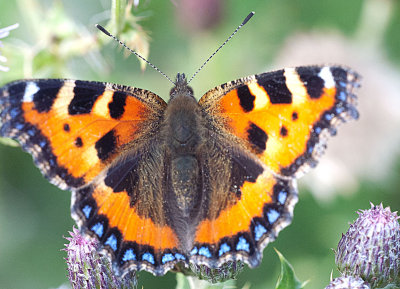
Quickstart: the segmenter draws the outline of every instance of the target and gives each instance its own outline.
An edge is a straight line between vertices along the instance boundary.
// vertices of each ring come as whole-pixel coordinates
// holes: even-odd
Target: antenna
[[[108,32],[105,28],[98,24],[95,24],[96,28],[98,29],[106,35],[110,37],[116,41],[121,45],[139,58],[146,62],[146,63],[161,74],[173,84],[175,85],[175,83],[164,73],[158,68],[142,56],[130,48],[124,43],[115,36]],[[233,32],[215,51],[201,66],[193,75],[187,83],[190,83],[193,79],[203,68],[217,53],[247,22],[254,16],[255,12],[250,12],[242,22]]]
[[[193,75],[188,82],[189,84],[192,80],[202,69],[216,54],[237,32],[248,22],[255,13],[255,12],[251,11],[243,21],[235,30],[225,41],[222,45],[219,46],[216,50],[201,66]]]
[[[106,35],[110,37],[116,41],[121,45],[139,58],[146,62],[146,63],[161,74],[173,84],[175,85],[175,83],[164,73],[158,68],[142,56],[130,48],[124,43],[116,37],[107,31],[105,28],[98,24],[95,24],[96,28],[98,29]]]

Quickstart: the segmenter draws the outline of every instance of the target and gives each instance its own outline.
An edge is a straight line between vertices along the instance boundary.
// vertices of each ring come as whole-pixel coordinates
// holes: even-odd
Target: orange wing
[[[252,267],[258,265],[262,257],[262,252],[266,245],[275,239],[279,232],[291,222],[294,206],[297,201],[296,178],[302,175],[308,167],[315,165],[325,146],[327,135],[335,133],[339,123],[359,117],[355,107],[355,96],[352,89],[358,86],[358,75],[350,70],[339,67],[317,67],[313,66],[282,70],[248,77],[224,84],[208,92],[198,101],[208,119],[208,125],[215,138],[219,138],[221,154],[230,161],[228,179],[230,184],[225,191],[210,192],[210,204],[197,227],[193,247],[190,256],[193,262],[205,264],[214,268],[228,261],[242,260]],[[220,174],[218,170],[210,172],[211,180],[210,188],[218,188],[219,179],[211,176]]]
[[[290,68],[248,77],[222,85],[206,93],[199,102],[206,112],[217,114],[223,121],[218,125],[221,131],[226,131],[234,135],[241,140],[245,147],[253,153],[271,170],[275,173],[286,176],[300,177],[309,166],[314,166],[318,157],[324,149],[326,135],[335,133],[337,125],[344,121],[357,118],[353,89],[357,84],[358,75],[350,70],[339,67],[321,67],[313,66],[307,67]]]
[[[145,269],[156,274],[163,274],[174,266],[176,262],[185,261],[186,257],[177,251],[178,240],[172,228],[167,225],[166,215],[162,208],[162,190],[159,186],[162,182],[162,174],[159,183],[147,179],[157,177],[149,164],[156,159],[149,151],[161,155],[155,141],[166,104],[163,100],[153,93],[140,89],[104,83],[67,80],[48,80],[25,80],[13,82],[0,89],[0,135],[18,140],[26,151],[32,154],[35,162],[45,176],[53,183],[64,189],[72,189],[72,215],[82,231],[99,240],[102,247],[109,252],[123,274],[132,269],[138,270]]]
[[[163,100],[151,92],[139,89],[97,82],[91,82],[68,80],[45,80],[25,80],[13,82],[3,87],[0,91],[0,135],[6,137],[17,139],[25,150],[32,154],[35,162],[45,176],[54,184],[63,189],[70,189],[77,188],[92,181],[128,144],[142,140],[146,136],[149,125],[156,126],[162,113],[167,104]]]
[[[167,223],[167,217],[162,208],[163,203],[159,188],[154,188],[159,199],[151,199],[150,203],[145,202],[146,194],[155,193],[149,186],[145,188],[138,185],[139,181],[133,184],[131,180],[137,180],[137,170],[140,165],[137,158],[128,157],[124,162],[115,164],[107,173],[106,178],[86,187],[73,192],[73,198],[72,215],[80,227],[84,228],[89,235],[99,240],[111,257],[116,265],[117,274],[125,274],[132,270],[146,270],[158,275],[163,275],[179,261],[186,261],[186,256],[178,251],[179,243],[176,233]],[[140,196],[137,194],[142,191]]]

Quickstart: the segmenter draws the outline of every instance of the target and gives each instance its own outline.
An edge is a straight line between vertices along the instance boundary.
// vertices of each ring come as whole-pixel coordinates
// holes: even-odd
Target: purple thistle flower
[[[18,28],[19,24],[17,23],[12,25],[11,25],[4,28],[0,28],[0,39],[7,37],[9,35],[10,31],[15,29]],[[6,72],[10,69],[8,67],[1,65],[0,66],[0,71],[2,71]],[[6,63],[5,62],[8,60],[4,56],[0,54],[0,62]],[[0,40],[0,47],[2,47],[3,46]]]
[[[220,267],[212,269],[204,265],[190,264],[190,271],[185,275],[192,275],[196,276],[199,280],[205,280],[213,284],[227,281],[232,279],[236,279],[239,273],[243,271],[244,266],[243,262],[239,261],[234,262],[230,261],[221,265]]]
[[[338,245],[335,260],[340,272],[345,275],[359,276],[369,283],[373,288],[377,286],[384,286],[390,283],[399,282],[398,277],[400,266],[400,225],[399,227],[397,212],[391,212],[389,207],[383,209],[383,205],[375,206],[371,202],[371,209],[358,212],[359,216],[357,220],[352,224],[347,232],[342,237]]]
[[[367,282],[366,282],[361,278],[357,276],[358,277],[348,276],[343,276],[336,278],[330,282],[330,284],[324,289],[371,289]]]
[[[110,260],[97,251],[98,245],[97,240],[87,239],[81,235],[78,229],[74,228],[72,232],[70,232],[71,237],[66,238],[69,242],[64,250],[67,252],[68,277],[73,289],[94,289],[98,288],[107,289],[121,289],[136,288],[137,282],[136,273],[132,272],[124,277],[122,279],[114,274]]]

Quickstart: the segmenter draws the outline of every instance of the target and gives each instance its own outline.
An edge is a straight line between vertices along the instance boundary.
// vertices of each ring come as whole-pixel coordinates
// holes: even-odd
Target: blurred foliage
[[[110,1],[83,1],[19,0],[15,1],[2,1],[0,12],[0,28],[17,22],[21,26],[3,41],[2,54],[8,58],[9,73],[0,73],[0,84],[23,77],[57,77],[114,82],[149,89],[167,99],[170,84],[160,74],[149,68],[143,73],[135,56],[123,57],[117,43],[110,41],[93,26],[98,22],[136,49],[172,78],[176,72],[185,72],[190,76],[251,10],[257,14],[241,31],[204,69],[191,84],[198,97],[214,86],[240,77],[264,71],[269,67],[289,37],[299,32],[332,31],[352,40],[356,39],[366,2],[382,0],[321,0],[220,1],[217,8],[214,1],[204,1],[210,10],[221,9],[215,15],[218,19],[208,20],[212,25],[193,27],[182,14],[188,13],[179,0],[167,1],[145,0],[116,12]],[[0,288],[56,288],[67,282],[64,252],[60,251],[65,241],[62,237],[71,229],[73,222],[70,217],[70,194],[59,190],[48,183],[34,166],[30,156],[13,147],[0,144]],[[322,288],[329,283],[331,269],[335,268],[333,251],[342,233],[346,231],[348,222],[356,217],[355,210],[369,207],[369,201],[391,206],[393,210],[399,209],[400,163],[386,179],[377,183],[367,179],[359,179],[359,190],[353,194],[342,193],[329,202],[321,203],[300,186],[300,200],[296,207],[293,223],[281,233],[277,240],[265,249],[262,265],[254,269],[246,268],[236,282],[237,288],[274,288],[281,267],[272,248],[277,247],[292,264],[300,280],[309,280],[306,289]],[[383,32],[383,45],[378,48],[399,70],[400,60],[400,5],[398,1],[384,0],[392,5]],[[139,288],[175,288],[177,274],[169,273],[162,278],[141,271],[138,275]]]

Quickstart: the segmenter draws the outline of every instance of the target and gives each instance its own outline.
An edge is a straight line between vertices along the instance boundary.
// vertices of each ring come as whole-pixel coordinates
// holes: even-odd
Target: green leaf
[[[177,282],[176,289],[190,289],[189,284],[187,280],[185,275],[181,273],[177,273],[176,276]]]
[[[304,287],[305,283],[302,284],[297,278],[295,275],[293,267],[291,265],[278,250],[275,249],[276,253],[277,253],[281,263],[281,273],[279,277],[277,282],[276,289],[300,289]]]
[[[0,144],[1,144],[13,147],[18,147],[21,145],[17,144],[19,143],[11,139],[7,138],[1,138],[0,136]]]
[[[198,279],[197,277],[193,276],[185,276],[185,275],[181,273],[177,273],[176,276],[177,281],[177,285],[175,289],[219,289],[232,288],[236,288],[236,284],[235,280],[230,280],[220,283],[213,284],[208,282],[208,281]]]

